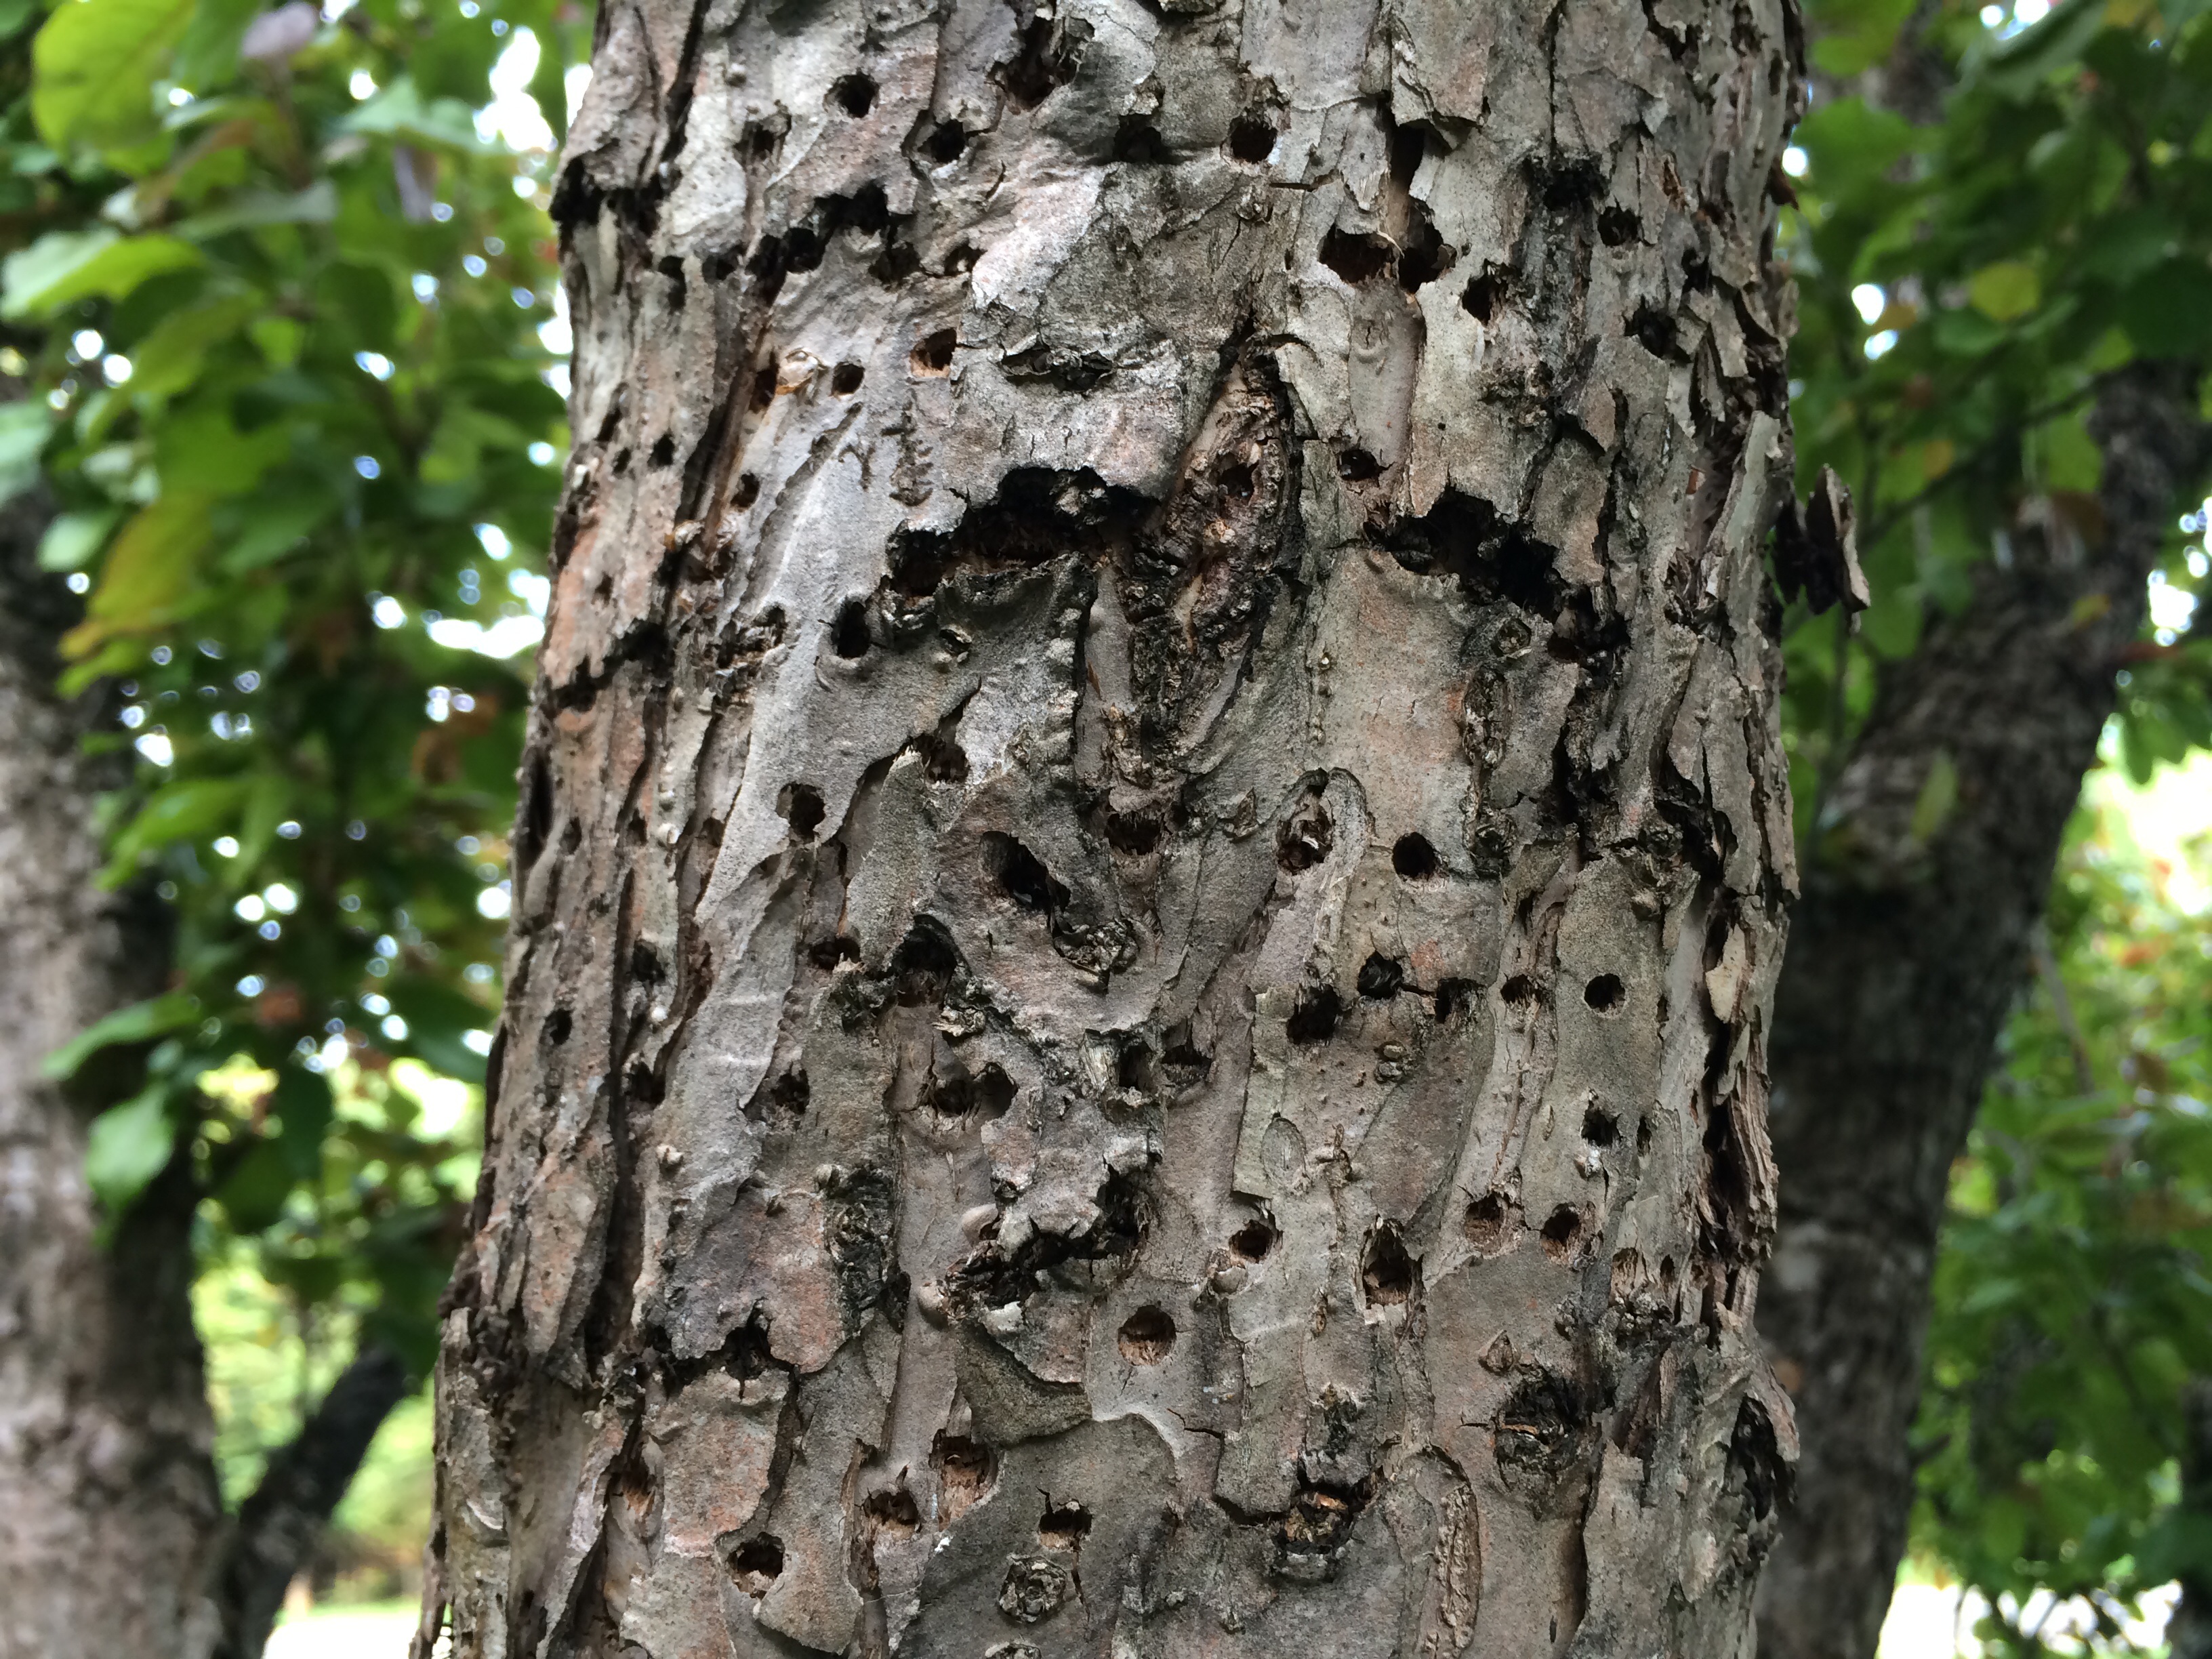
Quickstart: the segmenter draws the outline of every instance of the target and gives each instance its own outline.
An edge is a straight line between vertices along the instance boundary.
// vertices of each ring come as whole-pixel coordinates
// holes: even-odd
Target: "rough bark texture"
[[[1775,1152],[1784,1173],[1781,1231],[1759,1314],[1759,1330],[1794,1401],[1803,1448],[1796,1497],[1761,1594],[1762,1648],[1795,1659],[1872,1659],[1905,1540],[1913,1483],[1908,1432],[1919,1396],[1923,1347],[1948,1179],[1978,1105],[2000,1025],[2028,969],[2028,943],[2046,902],[2060,838],[2113,702],[2113,676],[2142,623],[2146,575],[2205,456],[2191,375],[2161,364],[2121,373],[2105,386],[2091,423],[2106,458],[2093,534],[2043,505],[2005,541],[2009,557],[1982,570],[1969,607],[1935,623],[1915,655],[1884,667],[1875,706],[1822,814],[1775,1006],[1772,1056]],[[1957,805],[1930,837],[1911,831],[1923,790],[1937,766],[1954,769]]]
[[[24,499],[0,510],[0,1654],[12,1659],[182,1654],[194,1616],[196,1586],[221,1510],[210,1455],[212,1435],[189,1303],[193,1190],[182,1164],[154,1186],[104,1245],[83,1170],[85,1130],[93,1109],[119,1097],[130,1079],[96,1066],[68,1098],[40,1077],[43,1059],[103,1013],[157,991],[167,950],[146,896],[101,893],[93,885],[102,853],[93,828],[97,795],[118,782],[112,763],[88,760],[78,748],[99,699],[66,704],[54,696],[54,646],[74,607],[57,578],[37,572],[33,554],[46,515]]]
[[[1779,4],[1591,6],[1100,0],[702,5],[610,6],[557,194],[578,340],[571,457],[517,843],[509,1000],[492,1056],[492,1143],[441,1361],[441,1510],[421,1653],[450,1605],[456,1654],[1747,1654],[1752,1589],[1793,1455],[1788,1412],[1749,1332],[1773,1200],[1762,1054],[1792,857],[1762,541],[1788,477],[1783,277],[1765,261],[1769,180],[1802,80],[1794,15]]]
[[[262,1653],[289,1587],[307,1559],[383,1421],[410,1390],[406,1368],[396,1353],[374,1344],[362,1350],[341,1373],[292,1442],[274,1454],[253,1493],[243,1503],[216,1569],[210,1596],[222,1630],[213,1659],[253,1659]]]

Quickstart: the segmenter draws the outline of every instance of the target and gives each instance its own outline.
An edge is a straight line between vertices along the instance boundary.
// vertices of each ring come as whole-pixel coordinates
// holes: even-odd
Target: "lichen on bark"
[[[1802,79],[1795,15],[1782,5],[1594,7],[1033,0],[774,5],[610,8],[556,195],[578,340],[570,459],[519,825],[509,999],[492,1056],[492,1143],[441,1362],[441,1514],[422,1647],[448,1604],[457,1653],[1349,1654],[1747,1653],[1750,1595],[1794,1454],[1789,1413],[1748,1332],[1774,1203],[1762,1051],[1792,867],[1764,538],[1791,471],[1768,190]]]

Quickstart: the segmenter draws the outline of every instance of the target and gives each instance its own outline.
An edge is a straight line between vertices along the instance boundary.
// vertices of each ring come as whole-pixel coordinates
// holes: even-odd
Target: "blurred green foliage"
[[[2182,881],[2133,847],[2122,814],[2107,804],[2077,812],[2054,896],[2050,939],[2032,995],[2013,1018],[1968,1151],[1954,1173],[1917,1438],[1922,1462],[1918,1543],[1997,1607],[1987,1635],[1996,1653],[2051,1651],[2032,1636],[2037,1591],[2083,1600],[2108,1651],[2130,1651],[2121,1632],[2140,1594],[2212,1560],[2212,1518],[2176,1510],[2184,1383],[2212,1370],[2212,833],[2199,836]]]
[[[56,513],[40,558],[88,595],[65,684],[119,687],[119,726],[102,743],[137,748],[137,782],[101,808],[111,882],[156,881],[177,918],[171,991],[105,1022],[52,1063],[59,1076],[109,1040],[150,1046],[150,1085],[95,1124],[90,1174],[105,1202],[120,1206],[173,1155],[195,1160],[214,1252],[247,1244],[266,1279],[302,1307],[346,1304],[359,1326],[424,1365],[474,1164],[453,1121],[431,1128],[389,1067],[409,1059],[453,1079],[481,1079],[496,1005],[504,868],[527,669],[508,659],[530,643],[563,439],[553,247],[544,212],[546,156],[523,157],[478,111],[557,125],[589,19],[556,0],[258,6],[234,0],[68,0],[52,8],[1,5],[0,218],[13,251],[0,267],[0,367],[33,389],[0,422],[0,494],[45,479]]]
[[[1790,617],[1784,717],[1803,839],[1820,855],[1824,786],[1871,702],[1877,664],[1914,651],[1928,616],[1970,603],[1974,570],[2037,514],[2052,514],[2094,539],[2100,457],[2083,423],[2100,374],[2142,356],[2212,365],[2212,9],[2201,0],[2067,0],[2057,5],[1809,0],[1816,95],[1786,164],[1792,193],[1778,244],[1797,277],[1801,324],[1790,356],[1802,487],[1825,462],[1851,483],[1875,604],[1854,634],[1831,618]],[[2127,1651],[2126,1621],[2141,1592],[2212,1563],[2204,1522],[2175,1513],[2182,1382],[2212,1370],[2212,1287],[2205,1277],[2212,1101],[2212,933],[2127,859],[2109,814],[2078,818],[2053,902],[2054,964],[2014,1019],[1969,1154],[1956,1171],[1929,1339],[1915,1554],[1995,1607],[1982,1632],[1992,1652]],[[2108,750],[2136,781],[2212,743],[2212,641],[2196,623],[2208,572],[2203,519],[2178,502],[2145,635],[2125,672]],[[2053,991],[2070,987],[2071,1025]]]
[[[90,1173],[112,1206],[181,1154],[204,1183],[202,1295],[227,1490],[240,1492],[362,1333],[422,1358],[472,1170],[473,1108],[428,1079],[477,1079],[498,995],[495,963],[530,623],[563,446],[545,156],[482,112],[536,109],[556,137],[591,21],[574,0],[368,0],[329,12],[240,0],[0,0],[0,369],[36,395],[0,408],[0,502],[42,485],[58,512],[40,556],[88,592],[70,683],[120,688],[115,745],[137,745],[137,782],[102,810],[112,880],[158,882],[179,921],[172,989],[55,1056],[62,1073],[109,1041],[149,1049],[152,1084],[96,1126]],[[1876,603],[1856,634],[1793,613],[1785,715],[1801,811],[1809,815],[1871,694],[1874,665],[1913,650],[1929,609],[1968,603],[1972,573],[2033,507],[2086,520],[2100,463],[2082,422],[2096,374],[2142,352],[2212,361],[2212,9],[2204,0],[2067,0],[2047,15],[1937,0],[1810,0],[1811,54],[1822,89],[1799,136],[1779,245],[1800,283],[1792,397],[1805,478],[1826,462],[1852,483]],[[1939,1279],[1916,1547],[2001,1603],[2044,1587],[2114,1610],[2212,1549],[2172,1504],[2179,1380],[2206,1367],[2208,934],[2120,853],[2110,822],[2085,815],[2071,843],[2051,925],[2055,965],[2008,1033],[2005,1066],[1959,1176]],[[2178,525],[2161,572],[2164,606],[2125,683],[2117,752],[2137,778],[2212,738],[2212,647],[2187,622],[2206,558]],[[393,1427],[340,1520],[364,1538],[416,1525],[428,1432],[417,1413]],[[1863,96],[1909,26],[1950,88],[1932,113]],[[2027,1631],[1992,1626],[1994,1638],[2033,1652]]]

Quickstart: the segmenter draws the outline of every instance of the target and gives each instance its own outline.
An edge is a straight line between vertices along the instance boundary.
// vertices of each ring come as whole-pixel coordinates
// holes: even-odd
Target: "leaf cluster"
[[[57,507],[39,558],[87,598],[64,646],[69,691],[106,687],[117,701],[108,747],[136,747],[135,782],[100,807],[111,884],[155,884],[175,919],[171,989],[98,1025],[52,1064],[65,1077],[105,1045],[137,1044],[147,1055],[146,1086],[94,1125],[91,1176],[112,1209],[177,1156],[190,1157],[208,1194],[210,1224],[259,1245],[270,1275],[311,1301],[365,1287],[382,1335],[423,1358],[471,1169],[449,1125],[431,1134],[390,1067],[408,1060],[457,1080],[483,1078],[507,902],[503,865],[534,621],[564,429],[555,254],[544,212],[546,157],[518,154],[495,126],[534,45],[536,106],[556,123],[586,20],[556,0],[364,0],[319,11],[299,0],[265,12],[236,0],[64,0],[52,9],[0,8],[0,218],[13,251],[0,266],[0,368],[33,389],[0,416],[0,495],[42,478]]]

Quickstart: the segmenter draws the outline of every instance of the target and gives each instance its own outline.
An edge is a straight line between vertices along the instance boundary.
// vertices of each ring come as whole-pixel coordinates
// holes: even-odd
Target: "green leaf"
[[[198,561],[211,537],[207,498],[194,493],[177,493],[164,495],[133,517],[118,533],[105,560],[101,579],[88,604],[87,619],[64,636],[63,649],[70,657],[82,657],[116,635],[146,632],[172,620],[189,608]]]
[[[198,250],[171,235],[155,234],[127,237],[107,227],[81,232],[53,231],[0,264],[0,317],[16,319],[50,315],[62,307],[88,297],[121,298],[146,280],[161,272],[193,267],[204,263]],[[67,0],[70,5],[91,3],[91,0]]]
[[[425,101],[410,78],[402,75],[340,124],[343,131],[366,135],[375,135],[473,153],[483,153],[488,148],[477,135],[470,106],[454,98],[437,98]]]
[[[171,993],[111,1012],[46,1058],[40,1070],[48,1081],[63,1082],[74,1076],[91,1054],[110,1045],[143,1042],[190,1024],[199,1016],[197,1000],[181,993]]]
[[[246,191],[221,209],[191,217],[173,226],[177,235],[200,242],[239,229],[279,224],[330,223],[337,216],[338,195],[329,179],[322,179],[297,192]]]
[[[198,378],[208,350],[223,342],[268,306],[266,296],[251,291],[226,295],[210,302],[175,311],[164,317],[129,353],[134,368],[127,388],[134,398],[162,398],[185,389]]]
[[[486,1028],[494,1018],[487,1009],[449,986],[411,976],[392,986],[387,994],[394,1010],[405,1020],[410,1031],[404,1046],[438,1072],[471,1082],[482,1082],[485,1074],[485,1058],[465,1044],[465,1033]]]
[[[264,567],[293,550],[331,514],[338,503],[324,491],[278,494],[269,489],[256,491],[241,504],[244,511],[221,558],[222,568],[230,574],[242,574]]]
[[[1937,750],[1916,801],[1910,823],[1910,836],[1917,845],[1925,847],[1937,836],[1956,806],[1960,790],[1956,764],[1948,750]]]
[[[66,513],[57,516],[49,526],[40,544],[37,557],[40,567],[49,571],[65,572],[82,569],[96,557],[121,515],[121,509],[111,508]]]
[[[112,870],[125,874],[135,867],[140,856],[181,841],[196,841],[231,825],[250,787],[246,780],[235,777],[183,777],[156,788],[145,805],[114,838]]]
[[[85,1162],[87,1181],[111,1215],[123,1211],[167,1164],[176,1141],[166,1105],[167,1085],[157,1080],[130,1101],[109,1109],[94,1120],[88,1133]]]
[[[34,486],[40,475],[40,455],[52,429],[52,417],[42,403],[27,399],[0,406],[0,506]]]
[[[192,15],[194,0],[61,0],[33,42],[33,118],[43,139],[64,152],[81,143],[110,150],[145,141],[161,131],[151,90]]]
[[[279,1218],[295,1178],[283,1148],[265,1139],[250,1149],[213,1194],[235,1231],[249,1236],[270,1227]]]
[[[2033,312],[2039,302],[2042,286],[2034,268],[2021,261],[2001,261],[1984,267],[1969,279],[1968,295],[1974,308],[1997,323],[2011,322]]]
[[[2120,303],[2121,322],[2139,350],[2168,356],[2212,347],[2212,272],[2200,258],[2169,259],[2153,268],[2128,289]]]
[[[326,1077],[289,1065],[280,1072],[270,1104],[279,1121],[277,1143],[286,1165],[295,1179],[311,1180],[321,1167],[323,1139],[331,1123],[334,1110],[332,1092]]]

